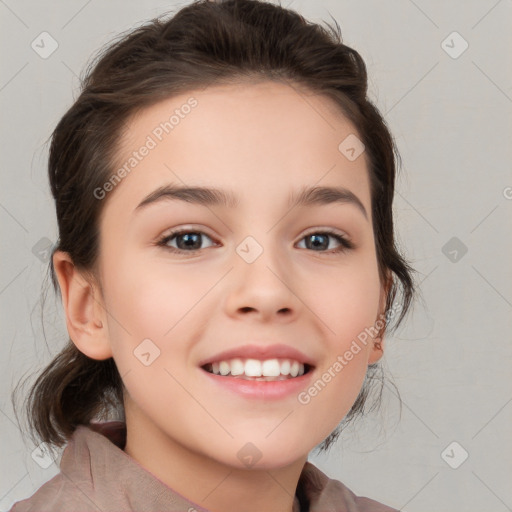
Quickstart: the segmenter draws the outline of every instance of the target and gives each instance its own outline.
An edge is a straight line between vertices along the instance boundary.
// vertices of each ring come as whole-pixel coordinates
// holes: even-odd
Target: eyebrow
[[[229,208],[234,208],[238,206],[239,200],[232,192],[216,188],[196,186],[181,186],[173,184],[168,184],[158,188],[145,197],[134,210],[141,210],[148,206],[162,201],[179,200],[203,206],[215,206],[220,205]],[[361,200],[351,191],[342,187],[304,187],[297,192],[290,194],[287,207],[292,208],[302,206],[325,205],[335,203],[355,205],[368,221],[368,214]]]

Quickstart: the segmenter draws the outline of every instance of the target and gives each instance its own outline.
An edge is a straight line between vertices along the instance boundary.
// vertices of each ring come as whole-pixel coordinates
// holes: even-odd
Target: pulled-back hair
[[[296,12],[256,0],[231,0],[214,2],[201,0],[184,7],[171,17],[159,17],[121,36],[99,54],[86,71],[79,96],[62,118],[52,134],[49,155],[49,180],[56,207],[59,237],[53,251],[67,251],[77,269],[96,277],[99,246],[99,218],[107,200],[99,201],[94,192],[112,177],[121,137],[130,117],[138,111],[172,96],[211,85],[268,80],[277,81],[332,98],[346,117],[356,128],[367,154],[376,252],[380,279],[383,284],[392,276],[386,302],[386,315],[396,307],[397,292],[402,290],[395,328],[400,324],[408,310],[415,291],[412,278],[412,269],[398,251],[393,230],[392,204],[394,195],[396,163],[400,158],[392,137],[380,113],[367,96],[367,73],[364,61],[357,51],[343,44],[338,24],[322,26],[308,22]],[[61,447],[78,426],[106,416],[113,409],[123,418],[123,383],[113,359],[95,360],[85,356],[69,338],[66,346],[47,366],[32,386],[26,400],[25,409],[33,433],[50,446]],[[382,370],[378,363],[369,367],[363,388],[343,422],[369,410],[367,397],[377,389],[377,403],[382,391]],[[339,434],[341,425],[319,447],[326,450]],[[51,257],[49,270],[55,291],[60,293]],[[382,333],[392,329],[387,321]]]

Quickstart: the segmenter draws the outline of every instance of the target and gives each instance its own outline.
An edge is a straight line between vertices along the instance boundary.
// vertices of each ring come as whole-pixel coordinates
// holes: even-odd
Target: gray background
[[[387,342],[386,367],[399,389],[404,404],[399,422],[397,400],[388,387],[382,412],[355,424],[326,456],[311,456],[311,461],[355,491],[409,512],[434,511],[511,511],[512,440],[510,434],[512,414],[512,346],[510,342],[512,299],[511,242],[512,180],[511,167],[512,73],[510,63],[512,7],[511,0],[429,1],[283,0],[282,6],[294,8],[313,21],[330,20],[329,12],[340,22],[345,42],[361,52],[370,73],[370,94],[387,119],[404,160],[394,205],[400,246],[418,272],[422,296],[404,325]],[[1,140],[0,224],[2,229],[2,262],[0,273],[1,327],[0,392],[0,510],[8,510],[14,502],[27,497],[59,471],[55,462],[44,469],[46,458],[20,434],[10,402],[10,391],[20,377],[41,367],[58,351],[66,335],[59,304],[50,293],[47,305],[49,352],[42,336],[40,290],[46,268],[45,247],[57,239],[56,222],[46,177],[47,137],[77,93],[79,74],[94,51],[122,31],[186,2],[123,0],[54,0],[50,1],[0,0],[1,74],[0,78]],[[30,46],[34,40],[40,53],[51,49],[51,40],[41,32],[48,32],[59,47],[45,59]],[[469,46],[460,56],[465,40]]]

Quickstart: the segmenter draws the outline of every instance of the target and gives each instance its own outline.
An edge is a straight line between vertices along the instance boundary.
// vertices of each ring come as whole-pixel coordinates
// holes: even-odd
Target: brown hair
[[[380,113],[367,97],[367,72],[363,59],[355,50],[343,44],[338,24],[322,26],[308,22],[296,12],[256,0],[231,0],[214,2],[201,0],[184,7],[171,18],[159,17],[125,34],[98,55],[86,71],[79,97],[61,119],[52,134],[49,158],[49,180],[56,207],[59,239],[53,250],[68,252],[77,268],[94,277],[98,254],[99,216],[106,203],[95,198],[94,190],[106,183],[113,174],[117,148],[126,123],[135,112],[173,95],[221,83],[239,83],[245,80],[269,80],[280,81],[334,99],[343,114],[354,124],[365,147],[368,160],[376,251],[381,282],[391,281],[386,303],[386,313],[391,312],[400,284],[402,292],[400,313],[394,329],[400,324],[409,307],[415,291],[411,276],[414,271],[399,253],[395,244],[392,211],[395,181],[395,157],[400,158],[392,137]],[[68,339],[67,345],[41,373],[31,388],[25,405],[32,433],[51,446],[62,446],[80,424],[88,424],[92,419],[106,418],[110,408],[123,415],[123,384],[113,358],[101,361],[88,358]],[[376,403],[380,403],[383,383],[380,364],[370,365],[362,390],[344,421],[319,447],[326,450],[339,434],[341,425],[368,409],[367,396],[377,390]],[[60,292],[51,259],[49,269],[55,291]]]

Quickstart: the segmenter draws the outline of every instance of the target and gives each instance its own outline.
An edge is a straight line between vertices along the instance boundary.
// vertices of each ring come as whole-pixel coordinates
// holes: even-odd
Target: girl
[[[330,479],[306,459],[313,448],[327,449],[340,434],[340,424],[366,411],[372,385],[383,385],[377,374],[391,317],[401,322],[413,297],[412,269],[395,248],[392,213],[395,175],[394,142],[380,114],[367,98],[366,66],[358,53],[342,43],[338,27],[327,30],[282,7],[254,0],[200,1],[184,7],[172,19],[155,19],[123,37],[102,54],[83,82],[82,92],[53,132],[49,158],[49,175],[60,235],[51,260],[52,281],[61,294],[70,341],[33,384],[27,403],[31,428],[49,449],[65,445],[58,474],[31,497],[14,505],[12,511],[256,511],[390,511],[394,509],[354,494],[340,482]],[[399,286],[403,291],[401,305],[394,302]]]

